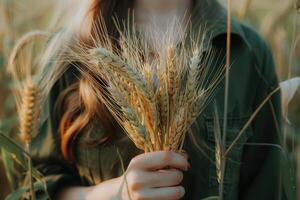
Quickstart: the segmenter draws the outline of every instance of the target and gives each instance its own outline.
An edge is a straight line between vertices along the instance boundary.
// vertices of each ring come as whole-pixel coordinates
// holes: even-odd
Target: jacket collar
[[[205,29],[206,38],[204,42],[204,48],[206,49],[211,45],[211,41],[220,36],[227,34],[227,23],[226,21],[227,17],[227,13],[226,9],[215,0],[194,0],[192,11],[192,22],[193,26],[192,30],[200,31],[199,28],[204,27]],[[231,34],[237,36],[241,41],[245,43],[248,48],[250,48],[250,45],[246,37],[241,24],[233,18],[231,20]]]

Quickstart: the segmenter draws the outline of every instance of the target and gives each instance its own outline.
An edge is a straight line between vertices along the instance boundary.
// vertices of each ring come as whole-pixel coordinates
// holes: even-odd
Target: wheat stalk
[[[16,101],[19,118],[19,136],[26,149],[28,160],[28,171],[29,175],[31,199],[36,199],[35,194],[32,173],[33,168],[31,158],[30,156],[31,144],[32,139],[37,135],[38,131],[39,120],[43,103],[46,101],[48,92],[52,86],[65,70],[64,66],[60,65],[54,65],[58,63],[51,60],[53,55],[56,55],[57,44],[61,44],[63,38],[60,38],[61,35],[54,37],[52,41],[47,41],[47,47],[45,51],[34,51],[35,48],[44,48],[38,42],[46,41],[51,35],[50,33],[43,31],[32,31],[21,37],[16,43],[9,58],[7,70],[11,75],[16,86],[16,87],[13,91]],[[45,43],[40,43],[44,45]]]
[[[31,63],[33,62],[31,58],[31,54],[25,51],[26,46],[31,44],[33,40],[44,38],[48,36],[47,32],[37,31],[33,31],[23,36],[16,44],[10,56],[8,64],[8,71],[12,76],[16,83],[17,87],[15,94],[20,122],[19,128],[20,134],[19,136],[25,147],[28,154],[28,168],[30,185],[30,189],[31,199],[36,200],[33,182],[32,171],[32,163],[30,155],[31,144],[31,140],[37,132],[37,123],[39,116],[40,109],[39,98],[39,87],[33,82],[32,73]]]
[[[36,134],[37,130],[37,126],[36,121],[38,120],[39,114],[38,103],[39,99],[38,96],[39,94],[38,87],[33,84],[30,80],[25,84],[24,91],[24,96],[22,97],[22,101],[20,113],[20,137],[21,141],[25,144],[27,151],[27,152],[30,156],[31,142],[31,137]],[[31,171],[32,171],[32,162],[30,157],[28,157],[28,168],[29,172],[31,197],[34,200],[36,199],[34,189],[33,183],[32,179],[33,179]]]

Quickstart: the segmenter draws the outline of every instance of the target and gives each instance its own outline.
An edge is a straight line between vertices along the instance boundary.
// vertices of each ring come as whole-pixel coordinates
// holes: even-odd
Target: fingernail
[[[186,151],[183,150],[179,153],[186,158],[187,160],[189,156],[188,155]]]
[[[190,164],[189,163],[185,166],[184,171],[188,171],[190,168]]]
[[[191,167],[190,163],[188,163],[188,169],[192,168]]]

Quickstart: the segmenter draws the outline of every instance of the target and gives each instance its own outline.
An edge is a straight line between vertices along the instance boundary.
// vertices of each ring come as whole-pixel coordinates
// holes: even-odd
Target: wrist
[[[100,198],[104,200],[123,200],[123,198],[122,193],[123,195],[122,188],[122,178],[120,177],[112,179],[103,182],[99,184],[94,186],[86,187],[83,192],[84,198],[86,200],[97,200]]]
[[[124,187],[125,189],[124,184],[125,186],[124,180],[125,180],[123,175],[121,176],[111,180],[112,187],[111,187],[113,191],[110,193],[112,194],[111,199],[114,200],[124,200],[128,198],[125,198]]]
[[[84,198],[84,200],[91,200],[95,199],[96,196],[97,198],[97,186],[88,186],[90,187],[86,187],[83,189],[83,193],[82,191]]]

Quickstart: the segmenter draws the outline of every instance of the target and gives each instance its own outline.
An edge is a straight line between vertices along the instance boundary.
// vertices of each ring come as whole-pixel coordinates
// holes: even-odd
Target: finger
[[[188,153],[184,150],[180,150],[178,153],[182,155],[187,159],[189,158]]]
[[[176,169],[171,169],[169,170],[161,170],[154,172],[147,172],[148,174],[149,180],[147,180],[148,182],[149,187],[169,187],[179,185],[183,179],[183,173],[180,171]]]
[[[176,168],[181,169],[186,171],[189,167],[189,164],[186,158],[178,153],[177,153],[170,151],[155,151],[157,152],[152,152],[139,155],[133,158],[129,166],[129,168],[138,168],[148,170],[155,170],[162,169],[166,167]]]
[[[183,178],[183,173],[180,171],[175,169],[172,169],[168,170],[161,170],[153,172],[143,171],[138,171],[131,175],[129,173],[128,179],[128,183],[129,181],[132,190],[138,190],[142,188],[166,187],[175,186],[180,184]]]
[[[176,187],[171,187],[153,188],[149,188],[145,189],[134,195],[136,199],[155,200],[178,200],[184,196],[185,192],[184,187],[180,186],[174,186]]]

